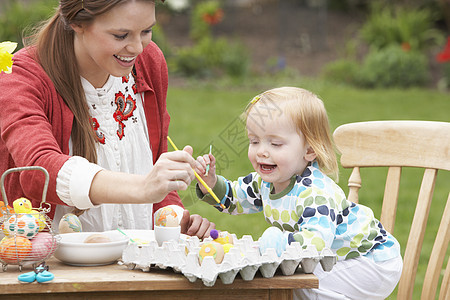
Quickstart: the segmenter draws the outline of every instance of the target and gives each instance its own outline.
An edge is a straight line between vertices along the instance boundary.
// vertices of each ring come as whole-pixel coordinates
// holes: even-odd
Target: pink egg
[[[31,240],[32,248],[30,255],[29,254],[30,259],[34,260],[38,260],[51,256],[55,251],[57,247],[57,244],[56,240],[50,233],[46,232],[40,232]]]

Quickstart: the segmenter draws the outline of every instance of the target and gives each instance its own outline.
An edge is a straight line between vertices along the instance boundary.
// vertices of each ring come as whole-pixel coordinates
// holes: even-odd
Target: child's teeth
[[[263,170],[270,170],[274,167],[273,166],[263,165],[261,166]]]

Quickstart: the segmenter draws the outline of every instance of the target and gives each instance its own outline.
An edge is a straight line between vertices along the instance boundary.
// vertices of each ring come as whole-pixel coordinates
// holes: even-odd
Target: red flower
[[[403,42],[401,45],[402,50],[406,52],[410,51],[411,47],[411,45],[407,42]]]
[[[214,25],[220,22],[222,22],[221,21],[223,17],[223,10],[219,8],[213,13],[204,13],[202,17],[204,21],[210,25]]]
[[[441,63],[448,62],[450,61],[450,35],[447,40],[447,43],[444,49],[444,50],[437,54],[436,59],[437,61]]]

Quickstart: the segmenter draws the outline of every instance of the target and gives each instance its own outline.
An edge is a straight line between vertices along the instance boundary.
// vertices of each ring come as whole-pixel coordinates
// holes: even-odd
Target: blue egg
[[[269,228],[265,230],[261,237],[259,239],[259,249],[262,256],[265,253],[268,248],[273,248],[275,249],[278,256],[280,257],[285,250],[286,250],[287,240],[286,236],[284,234],[279,228],[275,227],[269,227]]]

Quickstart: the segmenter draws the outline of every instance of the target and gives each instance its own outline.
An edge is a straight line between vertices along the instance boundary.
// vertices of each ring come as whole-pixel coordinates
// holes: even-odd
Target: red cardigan
[[[56,90],[52,82],[40,65],[33,58],[31,54],[32,48],[19,50],[14,56],[14,62],[11,74],[0,73],[0,175],[10,168],[26,166],[42,166],[49,172],[50,180],[46,198],[46,202],[52,204],[52,209],[49,216],[53,219],[55,204],[65,205],[56,194],[56,180],[59,170],[69,157],[69,139],[71,134],[73,118],[72,113]],[[137,58],[135,66],[137,76],[136,81],[138,92],[144,92],[144,108],[154,163],[162,153],[167,151],[167,139],[170,117],[166,109],[166,98],[168,83],[167,64],[161,51],[152,41]],[[39,207],[42,197],[42,192],[45,180],[43,173],[39,171],[25,171],[20,173],[16,172],[8,174],[5,179],[5,188],[9,205],[18,197],[26,197],[32,201],[34,207]],[[183,206],[177,193],[173,190],[163,201],[154,205],[154,211],[163,206],[171,204]]]

